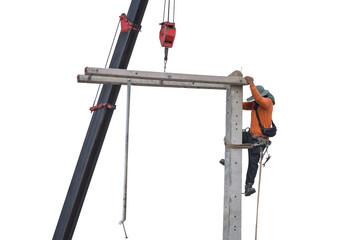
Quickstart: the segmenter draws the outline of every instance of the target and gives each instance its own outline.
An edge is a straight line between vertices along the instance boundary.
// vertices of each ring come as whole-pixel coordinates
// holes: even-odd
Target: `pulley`
[[[176,34],[175,21],[174,23],[175,15],[175,0],[173,2],[173,13],[172,11],[173,20],[174,21],[170,22],[170,0],[166,1],[166,0],[164,2],[164,6],[163,21],[164,22],[160,23],[161,27],[159,35],[160,42],[161,46],[165,48],[164,65],[164,73],[166,70],[166,66],[168,58],[168,49],[172,47],[175,39]],[[167,21],[165,21],[166,9],[166,4],[168,9],[167,14]]]
[[[160,22],[161,28],[159,36],[161,45],[161,46],[167,48],[171,48],[173,45],[176,33],[175,23],[167,22],[162,22],[161,24]]]

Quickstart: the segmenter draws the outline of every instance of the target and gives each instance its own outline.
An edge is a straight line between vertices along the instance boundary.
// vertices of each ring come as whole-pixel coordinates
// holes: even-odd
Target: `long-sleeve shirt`
[[[251,118],[250,133],[251,133],[257,136],[268,137],[261,133],[261,128],[260,128],[256,114],[256,110],[253,109],[256,101],[259,105],[258,110],[259,117],[261,122],[265,129],[266,128],[270,128],[272,119],[273,103],[271,99],[262,97],[255,87],[255,85],[251,85],[250,88],[255,101],[248,102],[244,102],[243,105],[243,110],[251,110]]]

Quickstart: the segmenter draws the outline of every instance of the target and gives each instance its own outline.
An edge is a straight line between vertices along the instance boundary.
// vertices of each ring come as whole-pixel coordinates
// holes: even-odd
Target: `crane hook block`
[[[162,47],[171,48],[173,45],[176,33],[175,23],[167,22],[164,22],[160,23],[161,27],[160,34],[159,33],[160,42]]]

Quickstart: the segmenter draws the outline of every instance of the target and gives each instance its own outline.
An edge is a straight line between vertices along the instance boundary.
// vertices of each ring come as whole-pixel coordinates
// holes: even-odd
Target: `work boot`
[[[246,186],[245,184],[245,196],[249,196],[254,193],[256,192],[255,188],[253,188],[251,184],[247,184]]]
[[[220,164],[225,165],[225,160],[223,159],[222,158],[219,162]]]

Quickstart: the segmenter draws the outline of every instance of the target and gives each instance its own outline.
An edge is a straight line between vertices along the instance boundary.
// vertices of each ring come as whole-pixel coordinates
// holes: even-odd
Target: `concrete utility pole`
[[[242,171],[242,148],[248,148],[248,144],[242,144],[242,109],[243,85],[247,84],[245,79],[241,77],[233,76],[224,77],[220,76],[195,75],[187,74],[137,71],[115,69],[93,68],[87,67],[85,70],[85,75],[77,75],[78,82],[87,83],[96,83],[120,85],[125,85],[130,81],[132,85],[143,86],[170,87],[187,88],[214,89],[222,89],[227,91],[226,98],[226,130],[225,167],[224,198],[223,240],[241,240],[241,201]]]
[[[241,209],[242,165],[242,149],[226,147],[225,152],[225,171],[224,194],[224,211],[223,234],[223,240],[241,240]],[[227,89],[226,106],[226,138],[225,136],[226,143],[230,143],[232,145],[242,145],[242,103],[243,91],[242,86],[231,86]]]

